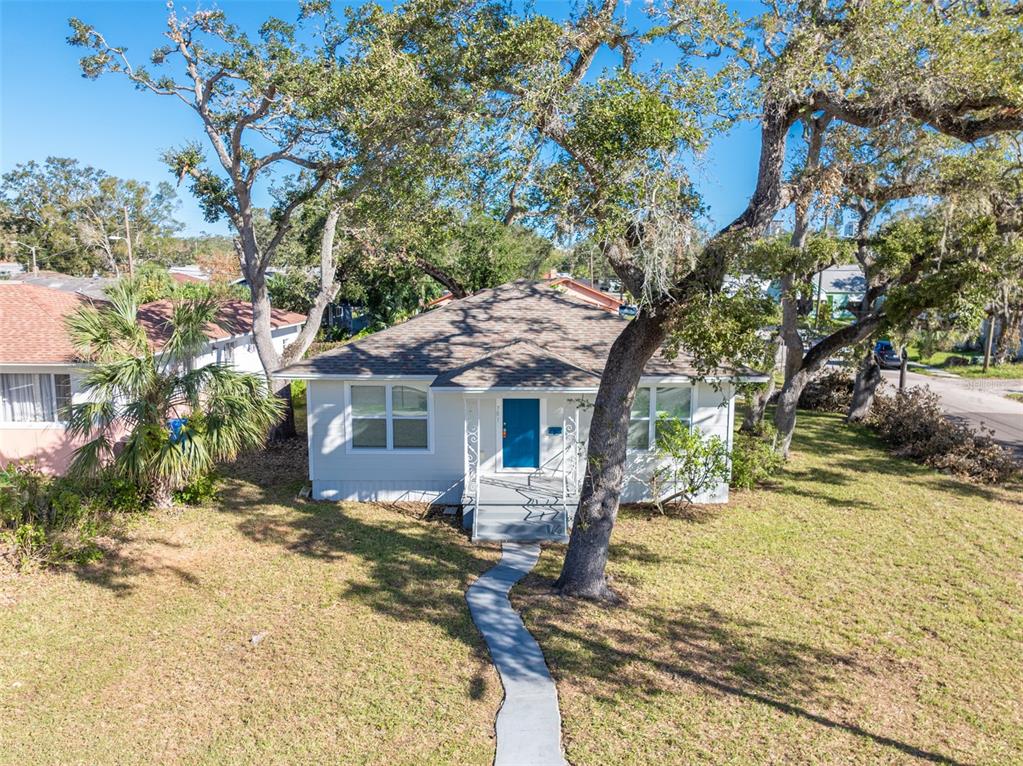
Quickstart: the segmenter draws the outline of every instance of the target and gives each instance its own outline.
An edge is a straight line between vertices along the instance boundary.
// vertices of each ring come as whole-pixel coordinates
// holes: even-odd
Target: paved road
[[[949,416],[975,427],[981,426],[993,430],[995,440],[1014,451],[1019,457],[1023,458],[1023,403],[1007,398],[1004,394],[1011,391],[1023,392],[1023,381],[988,379],[981,380],[949,377],[939,377],[907,372],[907,386],[927,386],[940,397],[942,405]],[[898,386],[899,371],[884,371],[883,375],[887,381]]]

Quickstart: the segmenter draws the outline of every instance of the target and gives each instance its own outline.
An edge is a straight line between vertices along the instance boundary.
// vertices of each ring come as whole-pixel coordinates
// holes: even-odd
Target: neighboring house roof
[[[812,282],[813,288],[816,292],[819,279],[821,292],[825,294],[832,293],[847,293],[861,295],[866,292],[866,281],[860,266],[855,264],[831,267],[826,269],[814,276]]]
[[[195,264],[179,266],[172,266],[168,268],[168,272],[172,279],[180,283],[186,283],[209,282],[209,276],[201,267]]]
[[[233,336],[251,333],[252,327],[252,304],[242,300],[228,300],[221,305],[215,323],[208,325],[206,335],[212,340],[222,340]],[[140,305],[137,316],[139,323],[145,330],[155,348],[161,348],[169,339],[172,332],[173,303],[167,299]],[[271,309],[271,325],[273,329],[305,323],[306,316],[298,313],[276,309]]]
[[[102,277],[79,277],[63,274],[58,272],[41,270],[36,274],[23,274],[17,276],[17,281],[25,283],[67,292],[78,293],[96,300],[107,300],[106,289],[117,281],[116,280]]]
[[[513,386],[595,387],[612,345],[629,321],[601,309],[570,291],[561,292],[545,284],[522,280],[488,290],[416,316],[407,321],[281,370],[283,377],[313,377],[321,375],[345,377],[376,376],[440,376],[437,385],[464,387]],[[643,373],[653,376],[694,376],[698,374],[689,357],[682,353],[671,361],[659,351],[648,363]],[[714,374],[733,375],[735,371],[719,370]],[[757,373],[743,370],[742,375]]]
[[[0,364],[66,364],[78,361],[79,357],[67,333],[64,323],[65,318],[83,306],[92,304],[92,300],[85,295],[19,282],[0,282]]]
[[[591,285],[571,277],[561,277],[550,280],[548,284],[552,287],[561,288],[572,292],[585,301],[611,312],[617,312],[620,306],[624,305],[624,301]]]
[[[425,303],[425,309],[430,309],[446,305],[456,299],[450,291],[444,293],[440,296]]]

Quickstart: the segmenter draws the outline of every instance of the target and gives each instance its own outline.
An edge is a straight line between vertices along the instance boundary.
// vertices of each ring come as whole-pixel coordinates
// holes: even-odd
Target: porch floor
[[[577,503],[577,494],[570,482],[567,502],[563,497],[564,490],[561,476],[557,474],[515,473],[480,475],[479,518],[475,526],[475,541],[542,541],[567,542],[565,505],[568,507],[568,529]]]

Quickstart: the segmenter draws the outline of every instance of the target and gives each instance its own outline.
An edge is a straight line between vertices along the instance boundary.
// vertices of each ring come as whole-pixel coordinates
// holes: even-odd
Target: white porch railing
[[[579,483],[580,444],[579,437],[579,411],[577,407],[570,415],[566,410],[562,430],[562,468],[563,492],[562,498],[564,534],[567,538],[569,531],[569,511],[568,507],[569,487],[572,487],[572,496],[578,498]]]
[[[465,483],[464,492],[468,497],[467,507],[471,509],[472,515],[472,536],[474,540],[477,536],[479,519],[480,491],[480,401],[467,398],[465,402]]]

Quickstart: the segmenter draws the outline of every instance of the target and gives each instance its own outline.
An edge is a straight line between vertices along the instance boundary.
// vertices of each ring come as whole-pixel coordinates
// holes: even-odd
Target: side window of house
[[[689,386],[682,388],[657,388],[655,393],[656,407],[656,429],[660,429],[662,423],[666,420],[672,420],[689,425],[691,421],[691,404],[692,390]]]
[[[352,435],[352,448],[367,448],[386,449],[387,443],[386,386],[351,386]]]
[[[631,410],[627,445],[628,449],[645,450],[649,449],[650,444],[649,440],[651,399],[649,388],[638,388]]]
[[[55,422],[67,420],[67,412],[71,402],[71,389],[70,376],[65,374],[42,374],[2,373],[0,377],[0,420],[7,422]]]
[[[407,385],[353,385],[350,389],[352,428],[352,438],[351,445],[353,449],[428,449],[428,395],[426,389]]]
[[[395,449],[426,449],[428,445],[428,399],[426,390],[406,385],[397,385],[392,388],[392,444]]]
[[[692,387],[660,387],[653,389],[644,387],[638,388],[631,410],[627,447],[631,450],[648,450],[653,448],[659,435],[661,424],[667,419],[674,420],[687,425],[691,424]]]

